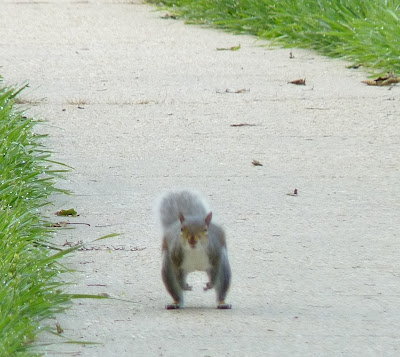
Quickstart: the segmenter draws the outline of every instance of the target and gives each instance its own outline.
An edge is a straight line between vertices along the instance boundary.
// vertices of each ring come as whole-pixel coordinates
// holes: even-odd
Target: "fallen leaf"
[[[70,223],[63,221],[62,222],[58,222],[53,224],[52,223],[50,227],[65,227]]]
[[[298,194],[298,190],[296,189],[298,188],[294,189],[293,194],[292,192],[288,193],[287,194],[287,195],[292,196],[297,196]]]
[[[252,163],[254,166],[263,166],[263,164],[261,164],[261,162],[257,160],[253,160]]]
[[[161,16],[161,19],[177,19],[177,16],[173,14],[168,13],[163,16]]]
[[[398,77],[393,73],[395,72],[388,72],[386,76],[382,77],[381,76],[373,80],[366,80],[361,82],[371,86],[386,86],[397,83],[400,83],[400,77]]]
[[[56,213],[57,216],[71,216],[75,217],[78,216],[77,212],[72,208],[70,209],[64,210],[64,209],[57,212]]]
[[[80,245],[84,242],[80,240],[81,241],[75,242],[70,242],[66,240],[66,241],[62,246],[72,247]]]
[[[241,47],[240,43],[238,46],[234,46],[227,48],[217,48],[217,51],[236,51],[240,49]]]
[[[351,69],[357,69],[363,66],[363,64],[354,64],[346,66],[346,68]]]
[[[215,92],[220,93],[233,93],[238,94],[248,92],[250,92],[250,89],[245,89],[245,88],[237,90],[232,90],[227,88],[225,91],[222,91],[218,90]]]
[[[298,85],[306,85],[306,80],[305,78],[303,79],[299,79],[292,81],[291,81],[287,83]]]
[[[256,126],[256,124],[241,123],[239,124],[233,124],[229,125],[232,127],[236,127],[251,126]]]
[[[89,223],[79,222],[70,222],[60,221],[62,222],[57,222],[50,225],[50,227],[53,227],[57,228],[62,227],[66,227],[68,225],[83,225],[90,226],[90,224]]]
[[[59,334],[63,333],[64,330],[62,329],[59,323],[54,324],[56,325],[56,330],[58,335]]]

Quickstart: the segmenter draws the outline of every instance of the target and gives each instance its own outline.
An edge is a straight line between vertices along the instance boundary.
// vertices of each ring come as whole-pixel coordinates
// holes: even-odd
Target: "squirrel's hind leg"
[[[225,301],[220,301],[217,307],[217,309],[231,309],[232,307],[232,305],[230,304],[225,303]]]
[[[171,310],[180,309],[180,305],[178,301],[177,303],[176,301],[172,304],[168,304],[164,307],[168,310]]]
[[[225,299],[230,286],[231,276],[231,271],[227,255],[223,255],[220,264],[218,277],[214,286],[216,291],[218,304],[217,309],[231,309],[232,305],[225,303]]]
[[[164,258],[162,270],[162,278],[166,288],[169,293],[172,297],[175,303],[166,305],[166,309],[177,309],[183,307],[183,290],[181,285],[178,279],[178,274],[177,270],[173,265],[167,255]]]

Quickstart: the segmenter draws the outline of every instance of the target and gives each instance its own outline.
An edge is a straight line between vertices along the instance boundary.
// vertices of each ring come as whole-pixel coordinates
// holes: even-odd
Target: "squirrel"
[[[167,290],[174,300],[172,304],[165,305],[166,309],[178,309],[183,307],[183,292],[192,290],[191,286],[186,283],[186,276],[193,271],[206,271],[209,281],[204,288],[204,292],[215,287],[217,297],[218,309],[231,309],[231,304],[224,303],[230,285],[231,273],[224,230],[218,225],[212,222],[212,212],[207,210],[205,202],[198,194],[187,190],[169,192],[163,196],[159,208],[163,231],[162,252],[162,278]]]

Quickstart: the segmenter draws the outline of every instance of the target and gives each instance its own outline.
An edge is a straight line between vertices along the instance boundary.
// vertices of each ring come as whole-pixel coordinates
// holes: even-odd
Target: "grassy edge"
[[[40,352],[32,352],[31,345],[41,331],[52,331],[50,327],[42,326],[44,320],[64,311],[71,305],[71,300],[79,297],[64,292],[65,283],[60,280],[60,275],[67,272],[66,268],[58,262],[61,258],[80,248],[78,246],[55,252],[49,241],[54,230],[40,214],[41,207],[50,203],[49,196],[55,193],[66,192],[55,188],[56,179],[60,178],[67,169],[51,160],[51,152],[44,147],[43,140],[46,136],[35,134],[33,128],[40,122],[25,115],[14,107],[17,96],[26,86],[16,89],[3,87],[0,76],[0,274],[2,283],[0,287],[0,356],[39,356]]]
[[[272,41],[270,45],[277,45],[285,47],[295,47],[311,49],[323,55],[347,60],[357,66],[361,65],[367,67],[369,71],[381,74],[392,71],[400,73],[400,5],[394,1],[386,0],[303,0],[296,1],[290,0],[184,0],[145,0],[151,4],[155,5],[161,10],[168,10],[177,18],[184,19],[189,24],[204,24],[208,26],[220,28],[238,34],[247,34],[254,35],[261,39]]]

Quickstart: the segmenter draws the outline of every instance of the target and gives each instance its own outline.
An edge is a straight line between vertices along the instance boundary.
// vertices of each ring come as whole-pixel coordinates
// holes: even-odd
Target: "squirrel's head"
[[[181,225],[181,238],[189,244],[193,248],[195,248],[198,242],[208,240],[208,231],[209,227],[212,217],[212,212],[210,212],[204,220],[200,220],[196,217],[197,218],[189,217],[184,217],[183,214],[180,214],[179,217]]]

